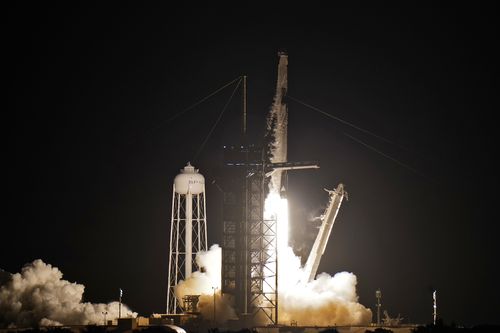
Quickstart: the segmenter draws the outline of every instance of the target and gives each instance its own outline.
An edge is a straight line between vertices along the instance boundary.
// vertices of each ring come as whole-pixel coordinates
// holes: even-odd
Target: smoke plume
[[[269,184],[269,193],[265,201],[265,219],[276,221],[277,246],[279,258],[275,258],[276,254],[270,248],[268,261],[271,265],[278,259],[278,292],[279,320],[281,324],[290,324],[293,320],[299,325],[322,326],[368,324],[371,320],[372,315],[371,310],[358,303],[358,298],[356,294],[356,286],[357,280],[354,274],[346,272],[337,273],[333,277],[325,273],[319,274],[315,280],[308,282],[304,277],[305,273],[301,263],[300,257],[296,256],[288,241],[289,234],[288,203],[287,199],[281,197],[283,182],[283,170],[275,170],[272,174]],[[273,105],[268,116],[267,129],[267,136],[270,140],[269,149],[271,163],[287,162],[287,139],[288,113],[285,98],[288,86],[287,72],[288,58],[286,54],[280,53],[277,85]],[[273,285],[274,275],[267,281],[269,286]],[[268,241],[273,242],[272,236]]]
[[[0,287],[0,327],[19,328],[26,327],[97,324],[105,323],[103,312],[107,312],[106,319],[111,320],[118,318],[119,308],[119,302],[112,302],[108,304],[95,304],[87,302],[82,303],[82,297],[85,289],[84,285],[70,282],[62,279],[63,275],[59,269],[38,259],[24,266],[21,272],[12,275],[10,280]],[[132,313],[128,307],[122,304],[122,314],[136,316],[137,312]]]
[[[370,323],[372,318],[372,312],[359,303],[356,291],[357,278],[353,273],[345,272],[336,273],[333,277],[326,273],[321,273],[312,282],[302,282],[304,273],[300,263],[300,257],[296,256],[290,246],[280,253],[279,276],[279,301],[280,323],[289,324],[294,320],[298,325],[325,326],[348,325],[365,325]]]
[[[361,325],[370,324],[372,317],[372,312],[359,303],[356,291],[357,278],[353,273],[341,272],[331,276],[326,273],[319,274],[316,279],[310,282],[304,282],[300,257],[296,256],[292,248],[287,246],[285,250],[280,250],[279,267],[279,311],[281,324],[289,324],[294,320],[299,325],[324,326],[347,325]],[[175,290],[176,296],[182,305],[182,298],[187,295],[200,295],[198,309],[207,320],[214,320],[214,298],[216,307],[215,319],[218,325],[222,324],[229,319],[235,319],[236,315],[229,296],[221,294],[221,249],[216,243],[206,252],[197,253],[196,261],[201,270],[193,273],[189,278],[178,283]]]
[[[209,250],[197,253],[195,261],[202,270],[193,272],[189,278],[185,280],[181,280],[177,285],[175,289],[176,298],[182,303],[183,296],[190,295],[200,295],[198,305],[198,309],[204,318],[211,320],[215,320],[219,325],[230,319],[235,319],[236,315],[234,310],[231,306],[231,300],[229,295],[221,295],[221,265],[222,251],[218,244],[213,244]],[[214,299],[215,301],[215,317],[214,314]]]
[[[301,258],[297,256],[288,244],[288,207],[286,203],[287,199],[279,198],[278,194],[271,189],[265,204],[265,216],[269,219],[273,219],[277,221],[278,238],[277,242],[279,255],[278,268],[279,322],[286,325],[294,321],[299,325],[312,326],[359,325],[370,324],[372,316],[371,310],[358,303],[356,291],[357,278],[354,274],[346,272],[337,273],[333,277],[325,273],[320,274],[312,281],[308,282],[305,271],[301,264]],[[274,253],[270,253],[272,262]],[[269,285],[274,281],[270,280]]]

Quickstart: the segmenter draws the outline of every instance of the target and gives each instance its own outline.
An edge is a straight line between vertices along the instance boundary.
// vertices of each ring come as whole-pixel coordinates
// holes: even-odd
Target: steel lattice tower
[[[175,288],[180,280],[184,280],[190,277],[193,271],[198,270],[195,260],[196,254],[201,251],[207,251],[206,207],[205,194],[205,184],[204,177],[189,162],[174,179],[172,202],[172,213],[170,237],[169,266],[167,296],[167,314],[176,314],[183,311],[183,306],[176,297],[175,292]]]

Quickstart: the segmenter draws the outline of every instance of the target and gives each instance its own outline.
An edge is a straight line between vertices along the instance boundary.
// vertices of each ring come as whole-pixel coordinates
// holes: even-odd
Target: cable
[[[377,138],[385,142],[393,145],[405,151],[410,152],[417,155],[422,159],[426,159],[426,157],[411,150],[392,141],[374,133],[370,131],[364,129],[351,123],[315,107],[288,95],[287,97],[296,102],[311,109],[340,122],[360,131],[367,134]],[[369,145],[351,136],[344,132],[343,134],[347,136],[351,139],[380,154],[385,157],[418,174],[425,177],[430,178],[421,173],[407,165],[389,156]]]
[[[239,86],[241,83],[241,77],[240,77],[238,82],[230,97],[224,106],[216,121],[212,127],[211,129],[193,158],[193,162],[195,162],[199,155],[202,151],[205,145],[213,132],[221,119],[224,113],[232,99]]]
[[[390,160],[411,171],[423,177],[428,178],[428,177],[417,170],[406,164],[386,154],[364,142],[358,139],[353,137],[347,133],[343,132],[344,136],[345,135],[352,140],[364,146]]]
[[[318,112],[324,115],[340,122],[358,130],[362,132],[370,135],[388,143],[395,145],[406,150],[405,148],[401,147],[392,141],[367,130],[366,130],[351,123],[333,115],[317,108],[290,96],[291,95],[287,95],[287,99],[288,98],[300,104]]]
[[[159,129],[167,123],[175,119],[183,114],[188,111],[194,108],[200,104],[207,100],[221,91],[231,85],[238,80],[242,81],[241,80],[241,76],[240,76],[235,79],[224,85],[208,95],[197,102],[179,112],[175,114],[169,118],[163,121],[158,125],[152,129],[150,130],[149,134],[151,134]]]

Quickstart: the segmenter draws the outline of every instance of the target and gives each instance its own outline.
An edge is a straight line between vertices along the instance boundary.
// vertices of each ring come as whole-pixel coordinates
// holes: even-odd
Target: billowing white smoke
[[[289,324],[294,320],[299,325],[324,326],[347,325],[357,325],[370,324],[372,317],[371,310],[358,303],[358,297],[356,293],[357,278],[354,274],[346,272],[337,273],[333,277],[325,273],[319,274],[316,279],[310,282],[306,282],[305,274],[302,266],[300,257],[296,256],[292,248],[288,246],[288,207],[284,198],[277,199],[278,194],[271,190],[266,201],[266,218],[276,218],[278,227],[278,249],[279,257],[278,266],[279,320],[281,324]]]
[[[295,255],[292,248],[288,246],[288,204],[287,199],[281,198],[280,193],[282,189],[282,171],[277,170],[272,174],[269,184],[269,193],[265,203],[265,213],[266,219],[276,219],[277,230],[278,264],[279,321],[283,324],[289,324],[293,319],[299,325],[325,326],[367,324],[371,322],[372,315],[371,310],[358,303],[358,298],[356,294],[356,286],[357,280],[354,274],[346,272],[338,273],[333,277],[325,273],[320,274],[316,279],[310,282],[303,278],[304,274],[300,258]],[[287,107],[284,101],[288,85],[287,74],[288,57],[280,53],[276,94],[268,117],[267,130],[272,135],[273,141],[270,145],[270,161],[274,163],[287,162],[287,136],[288,114]],[[275,261],[274,254],[270,250],[271,262]],[[273,284],[272,277],[268,282],[269,286]]]
[[[38,259],[24,266],[21,273],[13,274],[11,280],[4,285],[0,287],[0,327],[25,327],[96,324],[104,323],[103,312],[107,312],[106,319],[111,320],[118,318],[119,302],[112,302],[108,304],[93,304],[88,302],[82,303],[82,296],[84,292],[84,285],[70,282],[62,279],[63,275],[59,269]],[[128,307],[122,304],[122,314],[129,315],[136,317],[137,313],[132,313]]]
[[[175,293],[177,298],[182,304],[182,300],[185,295],[200,295],[198,305],[198,309],[204,318],[211,320],[214,318],[214,299],[215,301],[215,319],[219,325],[230,319],[235,319],[236,317],[234,310],[231,306],[231,301],[228,295],[221,295],[221,262],[222,252],[220,246],[215,244],[210,247],[209,251],[203,252],[199,252],[196,256],[196,262],[199,267],[203,268],[202,271],[195,271],[188,279],[179,281],[175,289]]]
[[[372,315],[371,310],[366,308],[358,302],[356,291],[357,280],[354,274],[346,272],[337,273],[333,277],[325,273],[320,274],[316,279],[310,282],[303,278],[304,273],[300,258],[295,255],[292,248],[288,246],[288,201],[280,196],[282,188],[282,170],[277,170],[272,173],[269,185],[270,192],[265,203],[265,219],[276,219],[278,237],[277,242],[279,257],[278,279],[279,289],[279,321],[283,324],[289,324],[293,320],[300,325],[322,326],[367,324],[371,322]],[[198,254],[196,258],[199,267],[203,267],[204,271],[196,271],[185,281],[181,281],[176,288],[176,295],[179,301],[186,295],[201,295],[199,301],[199,309],[205,318],[213,318],[214,314],[213,303],[215,296],[216,306],[216,318],[218,324],[236,316],[230,305],[230,300],[221,296],[220,290],[221,250],[218,245],[213,245],[208,252]],[[287,88],[287,56],[282,54],[279,63],[277,87],[272,107],[267,120],[267,129],[273,140],[270,144],[270,161],[274,163],[287,162],[287,134],[288,116],[287,107],[284,101]],[[268,283],[264,284],[264,292],[270,292],[269,288],[273,285],[274,275],[266,271],[262,274],[270,277]],[[275,262],[275,255],[271,248],[269,252],[270,263]],[[267,317],[254,318],[262,324],[266,323]]]
[[[356,293],[357,278],[354,274],[346,272],[337,273],[333,277],[326,273],[319,274],[316,279],[310,282],[302,282],[303,272],[300,262],[300,258],[295,255],[290,246],[280,252],[279,271],[279,304],[280,322],[284,324],[290,324],[293,319],[299,325],[329,326],[342,325],[359,325],[370,324],[372,317],[371,310],[358,303],[358,297]]]

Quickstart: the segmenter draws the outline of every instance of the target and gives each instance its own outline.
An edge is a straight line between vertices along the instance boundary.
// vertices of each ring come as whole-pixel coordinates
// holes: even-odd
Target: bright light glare
[[[278,253],[282,253],[285,252],[288,246],[288,236],[289,231],[288,220],[289,219],[288,212],[288,203],[287,199],[281,198],[279,194],[271,191],[265,201],[265,212],[264,214],[266,219],[277,219],[277,239]]]

